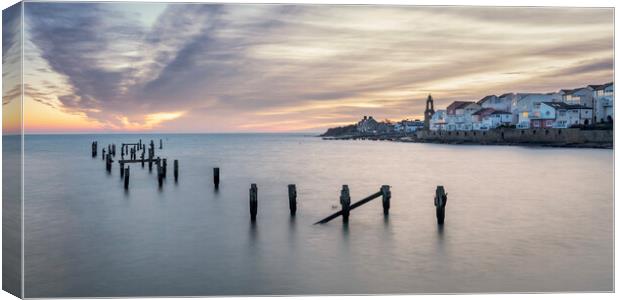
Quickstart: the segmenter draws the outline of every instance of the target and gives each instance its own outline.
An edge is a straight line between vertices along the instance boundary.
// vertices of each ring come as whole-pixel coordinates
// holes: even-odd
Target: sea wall
[[[610,146],[613,144],[613,130],[582,130],[577,128],[559,129],[555,128],[545,129],[497,129],[486,131],[421,131],[416,134],[419,141],[427,142],[450,143],[500,144],[535,144],[558,145],[577,145],[581,144],[588,145],[596,144]]]

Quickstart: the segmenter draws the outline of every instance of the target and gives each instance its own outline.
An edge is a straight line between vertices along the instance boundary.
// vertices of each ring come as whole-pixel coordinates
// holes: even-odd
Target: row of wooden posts
[[[389,215],[391,195],[390,185],[382,185],[378,191],[352,204],[351,203],[350,191],[348,185],[343,185],[340,194],[340,199],[341,209],[329,216],[315,223],[315,224],[324,224],[336,218],[341,216],[344,224],[348,223],[351,210],[361,206],[381,196],[383,212],[385,216]],[[436,191],[436,195],[434,201],[436,209],[436,215],[438,224],[443,224],[445,216],[445,209],[447,202],[447,194],[442,186],[437,186]],[[257,184],[251,183],[249,191],[250,216],[252,221],[256,221],[258,202],[258,191]],[[288,191],[290,215],[294,217],[297,209],[297,193],[295,184],[288,184]]]
[[[148,151],[148,158],[145,160],[145,146],[141,140],[137,143],[125,143],[121,145],[120,175],[124,182],[124,189],[129,189],[130,168],[129,164],[125,169],[124,165],[131,163],[141,163],[143,168],[146,161],[148,164],[150,172],[152,169],[152,164],[155,163],[157,171],[158,186],[161,188],[167,173],[167,158],[155,157],[154,143],[151,139]],[[336,218],[341,216],[344,223],[348,223],[351,210],[361,206],[381,196],[384,215],[388,216],[390,208],[391,193],[389,185],[382,185],[378,191],[352,204],[348,185],[343,185],[340,194],[340,201],[341,209],[337,212],[315,223],[316,224],[324,224]],[[437,186],[434,201],[436,209],[436,215],[438,224],[443,224],[445,217],[445,209],[447,202],[447,194],[443,186]],[[249,191],[249,201],[251,222],[255,222],[258,212],[258,188],[256,183],[251,183]],[[288,184],[289,211],[292,217],[296,216],[297,206],[297,192],[295,184]],[[113,159],[112,158],[116,153],[116,146],[113,144],[107,146],[107,154],[105,148],[102,149],[102,158],[106,163],[106,171],[111,172]],[[220,168],[216,166],[213,170],[213,182],[215,190],[219,189],[220,179]],[[178,182],[179,170],[179,164],[178,160],[174,160],[173,167],[174,182]],[[92,142],[92,156],[97,157],[97,141]],[[136,151],[142,150],[141,158],[136,160]],[[130,154],[130,159],[123,159],[126,153]],[[162,140],[160,139],[159,149],[162,149]]]

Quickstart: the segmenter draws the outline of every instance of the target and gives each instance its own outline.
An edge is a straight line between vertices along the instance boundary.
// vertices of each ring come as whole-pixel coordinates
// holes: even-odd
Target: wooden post
[[[116,154],[116,149],[115,144],[112,144],[112,155],[115,156]]]
[[[383,209],[384,215],[388,215],[389,214],[390,204],[391,195],[390,186],[388,185],[383,185],[381,188],[383,204]]]
[[[122,145],[121,148],[121,156],[124,156],[125,154],[125,145]]]
[[[106,155],[106,171],[107,169],[108,173],[110,173],[112,168],[111,156],[109,152]]]
[[[163,145],[162,140],[163,139],[160,139],[159,143],[160,141],[159,145],[159,149],[163,149]]]
[[[124,189],[127,190],[128,190],[129,186],[130,168],[130,165],[129,167],[128,165],[125,171],[124,178]]]
[[[256,220],[257,210],[257,200],[258,202],[257,195],[257,185],[254,183],[252,183],[249,192],[249,200],[250,208],[251,220],[254,221]]]
[[[139,140],[139,144],[138,142],[139,146],[138,145],[139,149],[139,151],[142,147],[142,142],[140,138]]]
[[[91,145],[91,153],[93,158],[97,157],[97,141],[93,141]]]
[[[105,148],[102,148],[102,160],[105,160]]]
[[[348,185],[343,185],[342,188],[340,197],[340,201],[342,209],[343,224],[344,223],[348,223],[350,210],[350,197]]]
[[[121,179],[123,178],[124,174],[124,164],[123,162],[119,162],[120,167],[119,170],[120,168],[120,173]]]
[[[157,168],[158,185],[161,188],[163,184],[163,182],[162,167],[160,166],[156,166]]]
[[[436,195],[434,201],[436,208],[436,212],[437,220],[440,225],[444,223],[445,213],[445,207],[447,203],[447,194],[443,186],[437,186],[436,191]]]
[[[144,168],[144,157],[145,159],[144,155],[144,153],[145,155],[144,150],[141,155],[141,167]]]
[[[174,164],[173,168],[174,168],[173,172],[174,174],[174,178],[175,182],[178,182],[178,170],[179,166],[178,164],[178,160],[175,159],[173,164]]]
[[[161,188],[163,184],[163,172],[160,159],[159,156],[156,161],[157,174],[158,182],[159,187]]]
[[[295,216],[297,207],[297,198],[296,185],[294,184],[289,184],[288,187],[289,204],[290,214],[291,216]]]
[[[217,189],[219,188],[220,176],[220,171],[219,167],[215,167],[217,168],[213,168],[213,182],[216,190]]]
[[[162,165],[163,177],[166,178],[167,172],[167,160],[168,159],[164,158],[162,160],[163,167]]]

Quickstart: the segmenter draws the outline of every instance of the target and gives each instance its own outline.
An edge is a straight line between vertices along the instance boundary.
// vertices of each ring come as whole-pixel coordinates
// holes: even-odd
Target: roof
[[[492,108],[485,108],[481,109],[472,114],[473,115],[485,115],[493,113],[495,110]]]
[[[588,87],[592,88],[594,90],[602,90],[614,84],[612,83],[614,82],[610,82],[600,85],[588,85]]]
[[[592,108],[581,105],[573,104],[569,104],[562,102],[542,102],[545,104],[554,108],[555,109],[592,109]]]
[[[569,89],[561,89],[560,92],[566,94],[572,94],[574,91],[575,90]]]
[[[455,110],[463,107],[467,105],[475,103],[476,102],[470,101],[455,101],[449,105],[446,109],[449,111],[451,110]]]
[[[572,89],[563,89],[559,91],[562,92],[567,95],[570,95],[581,90],[586,89],[594,89],[590,86],[585,86],[587,87],[583,87]]]
[[[510,115],[512,114],[511,112],[503,111],[495,111],[490,114],[506,114]]]
[[[487,101],[498,97],[494,95],[487,95],[476,103],[481,104]]]

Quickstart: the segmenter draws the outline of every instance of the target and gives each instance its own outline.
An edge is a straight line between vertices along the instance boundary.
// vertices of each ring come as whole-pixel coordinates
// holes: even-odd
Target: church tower
[[[429,130],[430,126],[430,121],[434,113],[435,113],[434,108],[433,100],[431,95],[429,93],[426,103],[426,108],[424,112],[424,128],[425,130]]]

